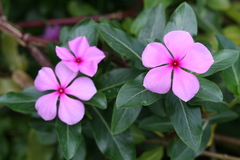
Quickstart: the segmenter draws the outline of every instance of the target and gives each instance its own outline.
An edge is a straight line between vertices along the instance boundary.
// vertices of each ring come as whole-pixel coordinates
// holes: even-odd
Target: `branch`
[[[51,63],[47,57],[36,47],[39,46],[45,46],[51,41],[37,37],[31,36],[22,32],[7,21],[4,15],[0,17],[0,30],[9,35],[14,37],[21,45],[29,49],[32,55],[41,66],[44,66],[53,68],[52,64]],[[1,3],[0,5],[1,7]]]
[[[131,16],[136,16],[132,14],[143,2],[143,0],[140,0],[132,7],[126,11],[122,12],[116,12],[108,14],[99,15],[91,16],[87,16],[72,18],[53,19],[45,20],[40,20],[28,22],[21,22],[17,23],[18,26],[23,27],[34,27],[46,25],[46,24],[51,25],[71,25],[75,24],[80,21],[85,19],[90,18],[96,21],[100,21],[98,20],[103,17],[113,20],[112,19],[116,20],[120,20],[124,18],[124,17]]]
[[[240,158],[231,156],[224,154],[215,153],[207,151],[203,151],[201,155],[211,157],[220,159],[225,160],[240,160]]]
[[[215,134],[214,139],[218,141],[224,141],[222,142],[232,143],[240,146],[240,139],[228,137],[223,135]]]

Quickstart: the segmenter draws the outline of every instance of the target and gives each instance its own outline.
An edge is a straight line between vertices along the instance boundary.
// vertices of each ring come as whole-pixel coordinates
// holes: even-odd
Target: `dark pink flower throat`
[[[75,61],[77,63],[81,63],[82,61],[82,59],[80,58],[76,58]]]
[[[64,94],[65,93],[65,89],[62,87],[61,86],[58,90],[59,95],[60,94]]]
[[[175,67],[179,67],[180,65],[180,64],[179,60],[172,59],[174,60],[171,62],[171,66],[175,68]]]

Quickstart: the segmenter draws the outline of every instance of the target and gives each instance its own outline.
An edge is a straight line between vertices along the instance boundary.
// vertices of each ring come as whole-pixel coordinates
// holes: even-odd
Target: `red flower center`
[[[179,67],[180,64],[178,60],[173,60],[171,64],[173,68],[174,67]]]
[[[60,94],[64,94],[65,93],[65,89],[61,87],[58,89],[58,93]]]
[[[77,63],[81,63],[82,61],[82,59],[78,58],[76,58],[75,62]]]

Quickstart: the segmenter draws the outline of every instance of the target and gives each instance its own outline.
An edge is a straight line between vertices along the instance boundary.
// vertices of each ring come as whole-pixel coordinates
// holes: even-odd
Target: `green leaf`
[[[222,14],[219,12],[214,11],[204,7],[194,7],[195,13],[196,15],[199,28],[200,28],[206,32],[209,33],[219,33],[221,32],[222,18]],[[204,1],[198,1],[197,2],[201,3]],[[204,4],[200,4],[201,6]]]
[[[10,92],[5,94],[0,97],[0,104],[2,104],[6,105],[11,109],[15,111],[25,113],[29,113],[36,112],[35,105],[36,100],[41,96],[47,93],[45,92],[40,92],[35,89],[35,87],[31,87],[29,88],[28,88],[19,93]]]
[[[137,79],[130,81],[124,84],[119,91],[116,101],[116,107],[119,108],[130,108],[143,106],[147,106],[153,103],[163,96],[162,95],[154,93],[150,91],[143,87],[143,75],[140,75]]]
[[[30,127],[31,127],[37,131],[42,132],[50,132],[54,130],[55,128],[55,122],[53,121],[46,121],[41,118],[32,118],[29,122]]]
[[[173,131],[174,129],[172,124],[169,118],[167,117],[159,117],[154,115],[149,117],[148,117],[139,122],[139,127],[146,130],[155,131],[164,132]]]
[[[59,38],[60,36],[59,40],[60,38],[60,44],[65,44],[63,43],[67,42],[68,38],[69,30],[70,32],[70,27],[66,26],[65,26],[61,28],[60,34]]]
[[[133,138],[128,130],[122,133],[115,135],[113,135],[109,126],[109,122],[111,121],[107,120],[110,118],[111,112],[107,113],[105,109],[104,112],[99,111],[97,108],[93,107],[93,109],[91,113],[93,118],[91,121],[91,126],[95,140],[100,151],[107,157],[112,160],[120,160],[135,159],[135,152]]]
[[[111,129],[113,133],[113,134],[117,134],[123,132],[125,130],[135,121],[139,114],[142,108],[143,107],[129,108],[123,108],[117,109],[115,104],[112,118],[111,125]]]
[[[162,39],[163,35],[163,31],[165,26],[166,19],[165,18],[165,11],[162,5],[160,4],[150,10],[149,17],[146,22],[145,24],[142,28],[138,37],[138,40],[143,43],[145,44],[147,39],[150,38]]]
[[[146,139],[144,134],[142,130],[140,129],[138,129],[140,128],[134,125],[131,125],[129,129],[130,129],[131,135],[133,136],[134,142],[135,144],[139,144],[145,142]]]
[[[223,79],[228,90],[234,94],[236,95],[240,95],[240,61],[240,57],[239,57],[234,60],[235,63],[232,66],[227,69],[223,71]],[[219,43],[219,49],[232,49],[236,50],[239,54],[239,47],[230,40],[223,36],[219,34],[217,34],[216,37]]]
[[[214,102],[206,101],[202,99],[194,97],[194,98],[189,101],[189,104],[194,105],[200,105],[204,107],[207,111],[212,112],[212,111],[216,112],[221,113],[225,112],[229,110],[228,106],[225,103],[221,102]]]
[[[215,114],[209,117],[210,121],[211,124],[218,123],[223,123],[234,120],[235,119],[239,117],[239,115],[235,112],[230,110],[224,113],[216,114]]]
[[[75,38],[80,36],[84,36],[86,37],[88,41],[91,46],[96,46],[98,41],[98,33],[94,26],[95,23],[96,25],[96,22],[91,19],[87,19],[80,21],[80,22],[73,26],[73,28],[69,31],[69,35],[68,36],[67,41],[69,41]]]
[[[211,75],[219,71],[224,70],[233,65],[236,60],[237,60],[239,56],[239,52],[235,50],[223,49],[224,50],[220,50],[213,54],[214,62],[214,63],[206,73],[198,75],[201,77],[203,77]]]
[[[171,16],[166,26],[164,31],[164,35],[171,31],[178,30],[183,30],[188,32],[192,35],[197,35],[197,22],[195,14],[192,8],[185,2],[184,2],[177,8]]]
[[[200,83],[200,88],[198,92],[195,96],[196,97],[200,98],[207,101],[216,102],[221,102],[223,99],[223,95],[219,87],[213,82],[209,80],[202,78],[198,78],[198,79]]]
[[[207,145],[209,141],[211,134],[211,129],[209,125],[208,124],[204,130],[203,128],[203,134],[201,143],[199,149],[195,151],[188,147],[183,141],[179,140],[178,141],[175,145],[172,152],[171,156],[171,160],[191,160],[193,159],[202,153],[207,147]]]
[[[148,106],[148,107],[152,112],[152,113],[161,117],[167,117],[166,111],[165,108],[165,99],[163,98],[161,98],[154,103]]]
[[[79,146],[77,151],[76,152],[76,153],[72,159],[70,160],[85,160],[86,158],[86,154],[87,154],[85,141],[83,137],[82,138],[82,139]]]
[[[144,152],[139,158],[136,159],[138,160],[161,160],[164,154],[164,151],[162,146],[156,148],[155,149]]]
[[[137,77],[141,72],[141,71],[135,69],[131,69],[119,68],[121,69],[116,69],[101,75],[97,80],[96,85],[99,91],[101,91],[108,97],[116,97],[121,86],[128,81],[133,79]]]
[[[98,91],[89,101],[84,101],[85,104],[92,105],[97,107],[101,109],[106,109],[107,107],[107,101],[106,97],[102,92]]]
[[[142,65],[141,56],[145,46],[138,41],[130,37],[124,32],[123,31],[109,26],[104,24],[98,24],[96,25],[95,25],[100,34],[110,47],[114,50],[120,54],[129,58],[133,61],[135,67],[139,69],[144,69],[146,68]]]
[[[207,0],[206,3],[206,5],[210,8],[214,10],[218,10],[222,11],[223,10],[228,10],[226,9],[230,8],[231,4],[229,0]]]
[[[138,36],[142,27],[145,25],[149,17],[149,15],[151,11],[151,9],[146,9],[142,11],[141,11],[135,19],[132,24],[130,29],[130,33],[134,35]]]
[[[198,149],[200,145],[202,136],[201,111],[198,107],[192,108],[194,107],[189,107],[186,103],[182,101],[171,92],[169,92],[166,97],[166,110],[169,117],[173,125],[175,130],[182,141],[187,145],[194,150]]]
[[[59,119],[57,119],[56,124],[56,129],[58,137],[59,144],[63,152],[64,156],[67,160],[71,159],[75,154],[80,144],[81,140],[81,132],[82,128],[81,127],[81,123],[78,123],[74,125],[69,125],[65,123],[64,123]]]
[[[144,0],[144,8],[147,9],[145,8],[150,8],[155,6],[159,4],[161,4],[165,7],[163,8],[166,8],[170,5],[174,3],[174,0]]]

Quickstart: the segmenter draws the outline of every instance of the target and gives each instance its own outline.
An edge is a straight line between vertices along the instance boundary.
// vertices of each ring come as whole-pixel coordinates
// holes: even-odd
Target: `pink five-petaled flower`
[[[168,92],[172,86],[173,93],[178,97],[184,101],[188,101],[195,96],[195,94],[199,91],[200,85],[198,80],[196,76],[184,70],[189,70],[200,74],[205,73],[210,68],[214,61],[212,55],[206,47],[200,43],[195,43],[193,39],[189,33],[185,31],[177,31],[172,31],[168,33],[164,36],[164,42],[166,47],[162,44],[157,42],[153,42],[147,45],[142,55],[142,62],[145,67],[152,68],[147,74],[144,79],[143,85],[147,89],[155,93],[164,94]]]
[[[98,67],[98,63],[105,57],[104,53],[96,47],[94,46],[90,46],[86,37],[78,37],[68,42],[68,45],[72,53],[66,48],[64,47],[59,47],[57,46],[55,50],[56,50],[57,55],[62,61],[66,66],[74,72],[76,72],[80,71],[82,73],[91,77],[94,76],[97,71]]]
[[[51,68],[44,67],[39,71],[34,83],[35,86],[38,91],[42,91],[53,90],[53,92],[42,96],[36,101],[35,107],[37,110],[39,115],[45,120],[51,120],[55,118],[57,113],[57,102],[59,98],[58,116],[60,120],[70,125],[76,124],[78,122],[84,117],[85,109],[83,103],[78,100],[69,97],[68,95],[74,96],[84,101],[90,100],[97,91],[93,82],[90,78],[86,77],[80,77],[76,78],[78,73],[74,72],[69,69],[61,62],[59,62],[55,69],[56,76]]]

